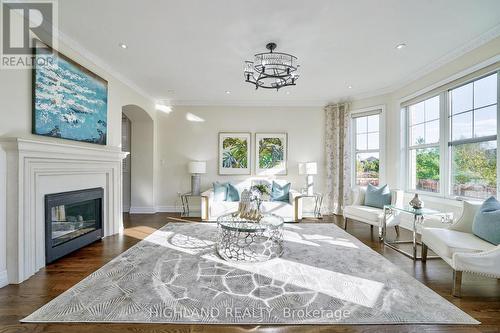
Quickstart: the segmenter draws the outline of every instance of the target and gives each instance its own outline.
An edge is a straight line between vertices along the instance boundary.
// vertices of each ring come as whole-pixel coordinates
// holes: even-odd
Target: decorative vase
[[[420,200],[418,194],[415,194],[414,198],[409,202],[409,205],[415,209],[420,209],[422,208],[424,203],[422,202],[424,201]]]
[[[261,205],[263,200],[261,198],[257,198],[255,199],[257,207],[257,210],[260,214],[261,210]]]

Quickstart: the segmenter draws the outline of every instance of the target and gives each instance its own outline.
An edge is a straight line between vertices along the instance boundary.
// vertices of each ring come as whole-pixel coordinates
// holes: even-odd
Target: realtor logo
[[[1,14],[2,22],[1,27],[2,31],[1,36],[1,63],[0,67],[3,69],[15,68],[13,69],[32,68],[34,61],[33,48],[42,45],[41,43],[34,43],[35,39],[41,40],[44,44],[56,48],[57,38],[56,34],[57,30],[57,5],[56,0],[35,0],[27,1],[5,0],[0,0]]]

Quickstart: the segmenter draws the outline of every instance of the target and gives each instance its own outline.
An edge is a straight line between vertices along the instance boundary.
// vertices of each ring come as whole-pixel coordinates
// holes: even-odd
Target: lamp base
[[[200,194],[200,184],[201,178],[200,174],[193,174],[191,177],[191,194],[197,196],[201,195]]]
[[[313,186],[314,184],[313,180],[313,176],[311,175],[307,175],[306,177],[306,181],[307,195],[311,196],[314,195],[314,191]]]

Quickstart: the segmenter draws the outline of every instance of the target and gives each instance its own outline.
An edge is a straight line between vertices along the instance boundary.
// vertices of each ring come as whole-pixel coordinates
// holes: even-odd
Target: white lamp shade
[[[316,175],[317,173],[317,163],[315,162],[306,162],[304,163],[299,163],[299,175]]]
[[[206,172],[206,162],[204,161],[190,161],[188,165],[188,169],[189,173],[194,174],[205,174]]]

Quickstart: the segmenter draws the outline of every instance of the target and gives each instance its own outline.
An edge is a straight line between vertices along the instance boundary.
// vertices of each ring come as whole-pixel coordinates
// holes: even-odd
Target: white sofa
[[[496,246],[476,236],[472,233],[472,224],[476,213],[481,205],[464,201],[462,215],[457,221],[446,228],[423,228],[422,233],[422,261],[426,262],[427,251],[428,247],[453,268],[453,288],[452,292],[453,296],[460,297],[461,291],[462,272],[466,272],[478,274],[495,278],[500,278],[500,245]]]
[[[384,216],[384,212],[383,209],[367,206],[364,205],[366,191],[366,187],[355,187],[351,192],[350,205],[345,206],[343,211],[344,221],[344,229],[347,229],[347,223],[349,219],[365,223],[370,225],[373,230],[374,225],[378,228],[379,236],[383,236],[382,224]],[[404,192],[400,190],[391,190],[391,204],[398,205],[403,205]],[[399,230],[396,225],[396,231],[399,235]],[[387,226],[391,226],[390,221]]]
[[[274,201],[263,201],[261,207],[263,212],[275,214],[282,217],[287,222],[296,222],[302,219],[302,201],[301,194],[294,190],[290,189],[288,202]],[[217,201],[214,198],[214,194],[213,187],[201,194],[201,203],[202,221],[216,221],[219,216],[237,211],[239,207],[239,202]],[[246,179],[248,180],[231,182],[231,184],[235,186],[240,196],[244,189],[250,189],[251,186],[257,183],[267,182],[271,185],[273,180],[262,179]],[[277,183],[284,186],[288,181],[281,179],[279,180],[274,180]]]

